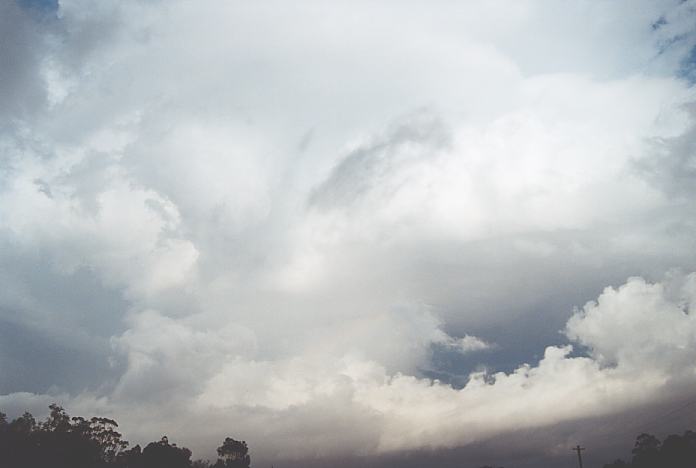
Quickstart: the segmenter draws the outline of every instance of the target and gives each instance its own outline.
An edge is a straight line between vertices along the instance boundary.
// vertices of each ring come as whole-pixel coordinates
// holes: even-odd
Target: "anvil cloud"
[[[38,412],[55,400],[72,412],[115,416],[128,439],[137,442],[167,434],[206,458],[216,440],[230,433],[248,441],[258,461],[382,455],[408,450],[458,448],[519,431],[620,415],[683,400],[696,391],[696,168],[696,3],[689,1],[554,2],[541,0],[461,2],[172,2],[61,0],[57,3],[10,1],[0,3],[0,410]]]

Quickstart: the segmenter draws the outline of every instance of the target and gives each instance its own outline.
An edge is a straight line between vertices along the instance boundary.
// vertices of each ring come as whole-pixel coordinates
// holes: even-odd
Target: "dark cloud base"
[[[326,468],[330,467],[351,468],[478,468],[484,465],[527,468],[546,466],[576,468],[577,457],[571,449],[578,443],[587,449],[583,453],[583,460],[586,466],[601,466],[618,458],[629,460],[635,439],[640,433],[651,433],[661,439],[670,434],[681,434],[696,427],[696,399],[692,395],[663,404],[609,417],[593,418],[531,430],[527,429],[513,430],[482,442],[459,448],[407,451],[381,456],[291,460],[262,460],[263,463],[292,468]]]

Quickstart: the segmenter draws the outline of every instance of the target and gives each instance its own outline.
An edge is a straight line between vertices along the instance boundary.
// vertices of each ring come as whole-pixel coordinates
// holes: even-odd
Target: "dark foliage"
[[[248,448],[245,441],[237,441],[227,437],[223,442],[222,446],[217,448],[218,457],[220,457],[215,465],[215,468],[248,468],[250,465],[250,457],[248,454]]]
[[[603,468],[691,468],[696,467],[696,432],[687,431],[682,435],[670,435],[662,442],[653,435],[643,433],[637,437],[632,453],[632,458],[629,463],[622,460],[617,460],[610,464],[606,464]]]
[[[111,419],[94,417],[88,420],[81,417],[70,417],[60,406],[50,405],[50,414],[44,422],[37,422],[29,412],[8,423],[5,413],[0,413],[0,466],[4,468],[213,468],[249,468],[250,462],[247,444],[227,437],[217,451],[220,457],[214,465],[206,461],[191,461],[191,450],[170,443],[165,435],[160,441],[149,443],[143,450],[137,445],[129,449],[128,444],[117,430],[118,424]]]

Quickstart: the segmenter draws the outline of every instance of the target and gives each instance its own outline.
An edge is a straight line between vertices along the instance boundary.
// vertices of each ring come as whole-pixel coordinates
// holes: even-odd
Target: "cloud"
[[[28,13],[24,11],[14,2],[7,2],[1,6],[0,40],[4,45],[0,54],[3,65],[0,74],[0,104],[3,110],[0,116],[2,126],[17,124],[15,119],[32,116],[45,100],[46,94],[40,74],[42,49],[46,44],[37,24],[31,18]]]
[[[408,180],[400,180],[394,184],[395,168],[401,168],[419,160],[436,158],[439,150],[445,149],[448,145],[449,134],[437,117],[429,114],[426,109],[405,118],[392,128],[388,129],[385,135],[363,145],[352,151],[340,161],[329,176],[309,197],[309,206],[328,207],[347,207],[372,192],[379,192],[373,196],[379,199],[393,196],[401,187],[410,185]]]
[[[10,3],[2,7],[9,22],[0,28],[18,47],[4,48],[0,99],[4,101],[0,139],[0,325],[17,332],[17,343],[48,343],[0,351],[4,403],[12,411],[58,399],[73,412],[109,414],[121,422],[127,438],[142,442],[167,433],[205,457],[223,435],[244,437],[260,459],[371,455],[422,448],[460,447],[519,429],[540,430],[552,424],[577,424],[585,416],[605,417],[679,399],[693,386],[693,276],[664,272],[696,270],[694,213],[690,203],[693,86],[680,71],[693,41],[693,2],[577,3],[560,8],[543,1],[451,5],[322,3],[247,5],[240,2],[103,2],[98,9],[65,0],[52,17],[39,18]],[[64,359],[48,373],[49,356],[94,355],[79,366]],[[569,318],[573,307],[596,298]]]
[[[470,335],[466,335],[460,338],[455,338],[444,335],[440,342],[444,347],[450,349],[463,353],[486,350],[490,349],[495,346],[477,337]]]
[[[693,195],[694,181],[696,177],[696,148],[694,144],[696,133],[696,128],[693,122],[694,106],[688,106],[689,113],[692,117],[691,126],[681,134],[676,136],[655,139],[647,149],[645,154],[635,160],[636,171],[669,196],[687,199]]]
[[[675,374],[670,377],[677,377],[682,370],[687,377],[694,372],[689,364],[693,358],[694,328],[694,318],[693,309],[695,300],[696,275],[692,274],[685,277],[678,275],[671,277],[664,283],[650,284],[641,278],[632,278],[618,289],[607,288],[596,302],[590,302],[568,322],[566,332],[569,337],[590,348],[594,358],[603,365],[630,370],[660,369]]]
[[[538,364],[524,364],[509,373],[473,372],[463,388],[457,389],[437,381],[399,373],[389,374],[379,363],[347,355],[339,360],[308,356],[276,360],[255,360],[248,357],[254,346],[240,339],[244,332],[232,330],[201,333],[150,312],[140,316],[118,343],[130,352],[128,369],[118,389],[97,407],[119,413],[127,431],[148,433],[153,420],[161,416],[170,424],[174,407],[186,408],[184,417],[205,423],[204,435],[224,431],[229,420],[253,442],[282,457],[292,457],[387,452],[405,449],[454,447],[486,439],[499,433],[554,424],[579,418],[616,414],[673,399],[696,383],[696,325],[692,313],[696,303],[696,274],[684,275],[673,273],[661,283],[649,283],[641,278],[632,278],[619,288],[609,288],[569,319],[565,332],[570,339],[588,349],[588,356],[572,355],[572,345],[548,346]],[[339,437],[343,427],[372,427],[347,438]],[[175,431],[176,437],[197,439],[201,435],[183,428]],[[95,405],[95,401],[83,396],[72,402],[77,408]],[[327,431],[340,445],[310,435]],[[124,394],[124,388],[135,385],[144,395]],[[482,343],[472,337],[452,342]],[[300,451],[296,448],[297,437],[305,438]],[[136,408],[129,406],[134,399],[144,405]],[[162,333],[153,335],[151,326]]]
[[[12,182],[6,186],[0,197],[2,220],[0,227],[12,237],[19,246],[30,250],[33,246],[42,245],[51,253],[54,269],[69,274],[83,267],[93,269],[100,274],[105,282],[123,286],[135,294],[148,294],[180,284],[194,265],[198,254],[192,243],[175,235],[180,216],[176,207],[153,191],[132,188],[120,176],[118,168],[112,166],[86,176],[103,179],[99,191],[90,197],[82,196],[72,183],[61,180],[60,170],[69,176],[79,163],[57,159],[52,174],[37,159],[27,155],[5,166],[14,172]]]

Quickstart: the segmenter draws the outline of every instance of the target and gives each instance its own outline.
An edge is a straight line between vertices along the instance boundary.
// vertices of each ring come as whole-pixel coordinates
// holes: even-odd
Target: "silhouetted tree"
[[[195,460],[192,464],[192,468],[210,468],[213,466],[209,461],[205,460]]]
[[[632,463],[627,463],[621,460],[617,460],[610,464],[606,464],[603,468],[696,468],[696,433],[692,431],[687,431],[682,435],[670,435],[662,442],[653,435],[643,433],[638,436],[632,452]]]
[[[121,451],[117,456],[117,459],[115,465],[121,468],[139,468],[143,465],[141,464],[142,454],[142,450],[140,445],[136,445],[130,449]]]
[[[214,467],[237,468],[250,468],[250,457],[248,454],[248,448],[245,441],[239,441],[226,437],[221,446],[217,448],[217,453],[220,458]]]
[[[149,468],[189,468],[191,465],[190,457],[192,452],[186,448],[180,448],[173,444],[169,444],[168,438],[165,436],[158,442],[152,442],[146,446],[142,453],[142,466]]]
[[[635,446],[632,451],[633,455],[632,464],[633,468],[651,468],[656,466],[659,461],[661,442],[654,435],[643,433],[636,438]]]
[[[36,422],[33,416],[30,413],[26,412],[23,415],[17,418],[10,423],[9,427],[12,432],[16,434],[23,434],[27,435],[31,433],[36,427]]]
[[[117,430],[118,424],[112,419],[96,417],[90,419],[71,417],[59,405],[51,405],[49,417],[38,424],[31,414],[25,413],[9,423],[5,414],[0,412],[0,468],[212,468],[211,462],[199,460],[191,463],[191,450],[171,444],[166,436],[159,441],[150,443],[143,449],[138,445],[128,450],[128,444]],[[218,451],[220,458],[214,466],[245,468],[250,466],[247,444],[227,437]]]
[[[661,462],[666,466],[677,468],[692,468],[696,463],[696,433],[690,431],[686,431],[683,436],[673,435],[668,436],[662,443],[661,452]]]

